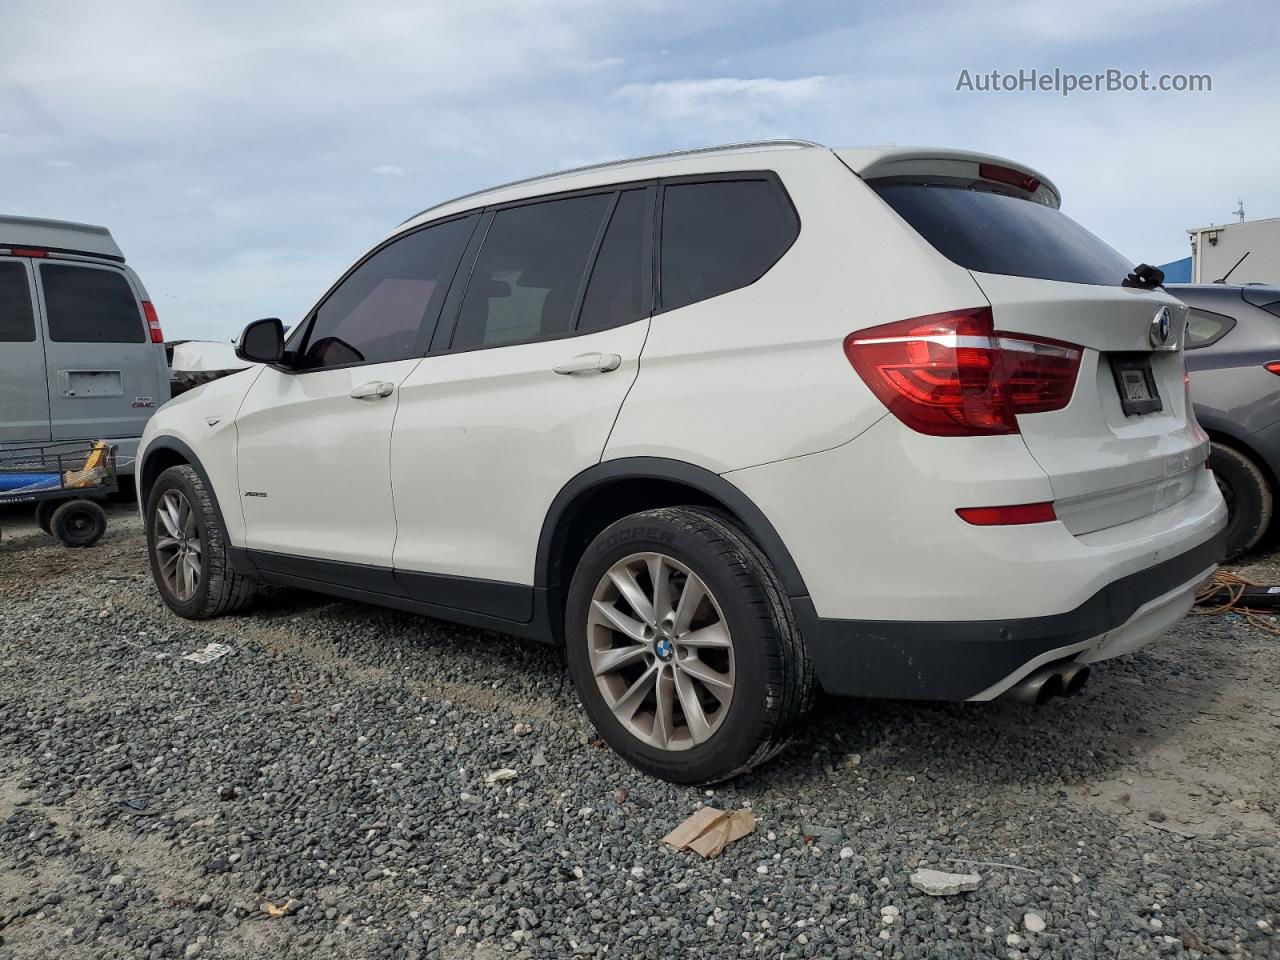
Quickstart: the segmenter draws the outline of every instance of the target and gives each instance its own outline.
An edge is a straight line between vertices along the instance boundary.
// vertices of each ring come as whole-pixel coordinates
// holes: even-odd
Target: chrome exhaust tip
[[[1013,686],[1004,696],[1009,699],[1022,703],[1040,705],[1056,696],[1063,695],[1064,683],[1060,668],[1050,666],[1041,668],[1033,672]]]
[[[1079,693],[1088,680],[1091,674],[1091,669],[1088,665],[1080,664],[1069,664],[1061,670],[1063,685],[1061,696],[1072,697]]]

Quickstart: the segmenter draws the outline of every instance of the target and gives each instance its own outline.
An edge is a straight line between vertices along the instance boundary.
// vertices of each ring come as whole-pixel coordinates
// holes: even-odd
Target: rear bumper
[[[999,620],[941,621],[865,621],[819,617],[810,598],[793,598],[793,605],[823,689],[837,695],[903,699],[990,700],[1043,664],[1069,658],[1089,663],[1132,651],[1164,632],[1190,608],[1195,590],[1224,556],[1224,539],[1221,530],[1192,549],[1110,583],[1073,610],[1055,615]]]

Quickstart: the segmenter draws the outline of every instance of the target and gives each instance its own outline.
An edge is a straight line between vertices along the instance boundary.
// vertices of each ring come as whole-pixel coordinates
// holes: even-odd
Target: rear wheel
[[[1227,558],[1234,557],[1252,548],[1260,541],[1270,522],[1273,510],[1273,495],[1268,480],[1261,469],[1251,458],[1232,447],[1214,441],[1211,450],[1209,463],[1228,508],[1228,523],[1225,533]]]
[[[812,669],[781,586],[762,552],[725,516],[700,508],[684,507],[647,511],[619,520],[594,539],[576,569],[566,607],[567,659],[579,696],[592,722],[615,751],[642,771],[675,783],[709,783],[733,777],[770,758],[786,744],[792,728],[809,707],[813,688]]]
[[[225,537],[213,499],[199,474],[187,464],[168,468],[158,477],[149,497],[145,520],[149,557],[154,581],[166,605],[177,614],[188,619],[203,619],[235,612],[250,603],[256,593],[256,581],[236,573],[228,561]]]
[[[82,498],[63,502],[56,507],[50,518],[50,532],[68,547],[89,547],[96,543],[105,533],[107,522],[105,512],[99,504]]]

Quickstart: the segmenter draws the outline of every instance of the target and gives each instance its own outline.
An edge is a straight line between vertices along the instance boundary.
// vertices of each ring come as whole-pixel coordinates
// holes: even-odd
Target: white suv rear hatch
[[[838,151],[839,155],[918,233],[949,260],[968,269],[989,302],[995,330],[1054,340],[1084,348],[1071,402],[1061,409],[1018,416],[1017,423],[1028,449],[1050,478],[1057,516],[1073,533],[1081,536],[1156,513],[1189,495],[1208,452],[1208,442],[1187,404],[1181,343],[1188,308],[1164,292],[1125,281],[1133,268],[1127,260],[1058,210],[1059,191],[1040,174],[1000,158],[920,151]]]

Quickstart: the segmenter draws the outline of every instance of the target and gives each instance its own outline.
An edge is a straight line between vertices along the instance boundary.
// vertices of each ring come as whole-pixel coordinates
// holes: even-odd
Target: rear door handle
[[[606,373],[618,369],[621,363],[621,357],[616,354],[604,354],[596,352],[578,355],[570,360],[553,368],[554,373],[564,375],[572,375],[584,373]]]
[[[354,399],[370,401],[385,398],[391,395],[394,390],[394,384],[386,381],[373,381],[354,388],[350,391],[349,396]]]

